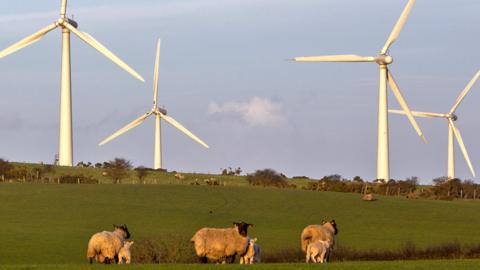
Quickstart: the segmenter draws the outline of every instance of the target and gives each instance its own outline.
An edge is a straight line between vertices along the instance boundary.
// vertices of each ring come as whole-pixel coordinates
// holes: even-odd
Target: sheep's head
[[[243,222],[233,222],[235,229],[236,227],[240,235],[245,236],[247,236],[247,231],[249,227],[253,227],[253,224],[249,224],[242,221]]]
[[[132,246],[134,242],[132,241],[126,241],[125,240],[124,247],[128,249]]]
[[[130,234],[129,232],[126,224],[120,225],[114,225],[116,224],[113,225],[115,230],[119,230],[123,231],[124,237],[125,239],[129,239],[131,235]]]
[[[335,236],[338,232],[337,225],[335,221],[336,220],[331,219],[333,220],[329,221],[322,220],[322,224],[321,222],[322,225],[327,225],[327,224],[333,228]]]

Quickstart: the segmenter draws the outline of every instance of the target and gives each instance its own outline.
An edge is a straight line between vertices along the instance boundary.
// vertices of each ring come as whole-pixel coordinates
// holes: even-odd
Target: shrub
[[[94,178],[91,176],[84,176],[83,174],[80,174],[76,175],[64,175],[60,176],[59,181],[62,184],[97,184],[99,183],[98,179]]]
[[[271,169],[265,169],[263,170],[258,170],[254,173],[247,176],[247,181],[248,181],[250,185],[257,186],[273,186],[283,188],[288,187],[288,181],[278,173],[275,171]]]
[[[152,264],[167,263],[194,263],[198,261],[192,244],[189,237],[175,234],[176,235],[168,235],[161,238],[151,238],[140,240],[136,240],[134,245],[132,247],[132,258],[134,263]]]

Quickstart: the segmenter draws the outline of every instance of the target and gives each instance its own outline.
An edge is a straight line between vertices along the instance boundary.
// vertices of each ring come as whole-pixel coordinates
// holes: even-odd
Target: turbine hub
[[[376,62],[381,65],[388,65],[392,63],[393,63],[393,59],[392,57],[388,55],[383,54],[378,56]]]

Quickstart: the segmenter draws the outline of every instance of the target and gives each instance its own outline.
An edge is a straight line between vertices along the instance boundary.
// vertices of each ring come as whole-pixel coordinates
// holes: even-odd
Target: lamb
[[[134,242],[132,241],[125,241],[124,245],[123,245],[118,254],[118,264],[123,264],[125,258],[125,264],[130,264],[131,262],[131,254],[130,250],[131,244],[132,246]]]
[[[310,258],[314,263],[323,263],[328,261],[326,259],[330,251],[330,243],[327,241],[318,240],[320,241],[312,242],[307,246],[306,257],[306,263],[309,263]]]
[[[126,225],[119,225],[121,226],[114,225],[114,232],[106,231],[100,232],[93,235],[90,239],[88,243],[87,254],[90,264],[92,264],[94,259],[99,263],[104,263],[108,264],[112,262],[118,262],[118,254],[121,248],[124,244],[125,239],[130,238],[130,234]]]
[[[254,239],[250,239],[246,253],[242,256],[240,258],[240,264],[249,264],[260,263],[261,259],[261,253],[260,246],[255,242],[257,242],[257,238],[252,238]]]
[[[241,256],[247,251],[248,243],[247,229],[254,225],[243,222],[234,222],[234,228],[203,228],[197,231],[191,239],[194,244],[196,253],[202,263],[206,263],[210,260],[211,261],[223,262],[228,260],[233,263],[237,254]]]
[[[338,232],[337,225],[334,219],[328,222],[324,221],[323,220],[322,225],[310,225],[304,228],[301,235],[301,247],[304,252],[307,252],[307,248],[310,243],[319,241],[320,240],[327,241],[330,246],[329,251],[326,256],[326,260],[329,261],[331,252],[335,246],[336,240],[336,236]]]

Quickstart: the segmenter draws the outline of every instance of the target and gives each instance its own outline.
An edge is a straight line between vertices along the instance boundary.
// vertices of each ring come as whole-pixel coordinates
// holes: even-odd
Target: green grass
[[[89,185],[1,184],[0,189],[0,237],[2,244],[0,251],[0,263],[5,264],[75,264],[87,263],[85,257],[87,241],[94,232],[112,229],[112,223],[126,223],[131,231],[133,240],[149,238],[166,239],[173,235],[182,235],[189,237],[198,229],[205,226],[225,227],[231,226],[231,222],[242,220],[256,224],[248,233],[252,236],[257,236],[265,254],[285,248],[299,247],[299,235],[304,226],[320,222],[325,218],[335,218],[339,227],[338,244],[359,249],[396,249],[409,240],[421,247],[458,240],[463,244],[472,244],[480,242],[480,234],[476,233],[480,218],[480,203],[475,201],[456,201],[412,200],[390,197],[381,197],[375,202],[362,202],[358,194],[319,192],[270,188],[192,186],[178,185]]]
[[[214,269],[235,270],[239,269],[266,270],[288,270],[292,269],[299,270],[314,270],[318,269],[339,270],[422,270],[471,270],[480,269],[480,260],[451,260],[447,261],[439,260],[433,260],[429,261],[403,261],[381,262],[356,262],[324,264],[276,264],[240,265],[196,265],[180,264],[174,265],[170,264],[162,265],[134,265],[126,266],[84,265],[28,265],[10,266],[0,265],[0,270],[6,269],[11,270],[31,269],[60,270],[73,270],[120,269],[157,270],[209,270]]]

